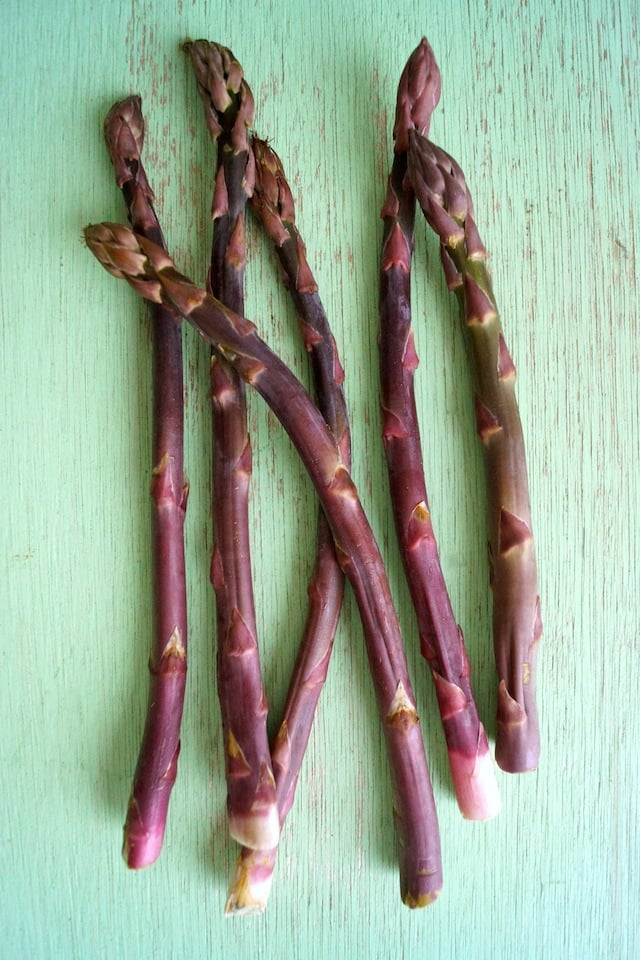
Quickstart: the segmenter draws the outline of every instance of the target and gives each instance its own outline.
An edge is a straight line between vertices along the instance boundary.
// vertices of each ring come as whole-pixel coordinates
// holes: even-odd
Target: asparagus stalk
[[[424,38],[408,61],[399,83],[394,131],[394,155],[382,216],[384,222],[380,284],[380,371],[383,418],[383,436],[396,529],[404,567],[418,622],[422,653],[431,668],[446,739],[452,777],[460,810],[467,819],[485,820],[499,813],[500,799],[486,733],[479,718],[471,684],[469,664],[461,628],[456,623],[439,558],[426,490],[419,425],[414,394],[414,374],[418,364],[411,321],[411,268],[414,243],[415,194],[406,181],[409,130],[421,129],[426,136],[432,112],[440,97],[440,74],[431,48]]]
[[[143,297],[171,305],[240,372],[241,376],[262,395],[289,434],[318,493],[333,534],[338,560],[353,588],[360,611],[371,673],[388,749],[394,800],[394,819],[399,842],[401,896],[409,907],[423,906],[435,900],[441,887],[441,862],[438,824],[430,778],[399,626],[382,558],[353,481],[324,418],[295,376],[259,337],[253,324],[233,312],[181,274],[165,251],[119,224],[99,224],[85,228],[85,242],[106,270],[125,280]]]
[[[441,258],[449,287],[459,300],[477,384],[475,407],[477,431],[485,451],[489,513],[490,582],[493,594],[493,625],[494,649],[499,681],[498,694],[496,759],[500,767],[509,773],[535,769],[539,759],[539,733],[535,694],[535,670],[537,650],[542,628],[524,442],[515,390],[516,370],[507,348],[487,264],[487,252],[478,233],[471,196],[458,163],[414,129],[409,134],[408,175],[428,223],[440,239]]]
[[[211,373],[213,416],[213,509],[215,542],[211,570],[216,597],[217,625],[217,687],[224,735],[228,822],[231,836],[242,844],[255,849],[271,849],[278,842],[279,820],[267,728],[267,703],[260,664],[251,565],[248,503],[252,456],[247,424],[247,408],[244,382],[230,364],[212,352]],[[248,128],[253,119],[254,106],[252,93],[243,76],[242,68],[229,49],[202,39],[183,45],[191,60],[211,137],[218,150],[212,208],[213,234],[207,289],[227,306],[240,314],[244,313],[245,223],[246,202],[252,191],[254,163],[248,140]]]
[[[150,680],[146,721],[124,827],[123,857],[130,868],[138,869],[152,864],[161,853],[171,792],[176,777],[187,666],[187,616],[183,528],[188,491],[183,469],[183,381],[181,332],[176,311],[169,304],[149,303],[153,324],[153,428],[152,455],[154,464],[152,477],[154,618],[153,641],[149,662]],[[133,96],[114,104],[105,119],[104,130],[106,143],[126,204],[131,225],[142,235],[162,246],[164,241],[153,207],[154,197],[141,162],[144,128],[140,97]]]
[[[350,436],[343,384],[343,373],[336,346],[318,291],[318,287],[307,262],[305,245],[296,226],[294,202],[280,158],[266,141],[253,135],[251,145],[255,160],[256,179],[250,204],[273,243],[296,308],[301,334],[311,357],[317,404],[336,440],[345,466],[350,469]],[[272,750],[281,827],[291,807],[320,692],[325,681],[344,593],[344,577],[336,558],[332,535],[324,511],[320,509],[318,518],[316,560],[308,588],[309,604],[306,624],[282,719]],[[278,848],[262,853],[245,847],[240,853],[228,893],[227,913],[262,913],[267,905]]]

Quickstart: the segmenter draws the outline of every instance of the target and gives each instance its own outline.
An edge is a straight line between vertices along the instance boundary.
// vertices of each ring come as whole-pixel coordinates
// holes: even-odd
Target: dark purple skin
[[[414,394],[414,376],[418,363],[412,327],[411,292],[411,270],[414,241],[415,195],[407,182],[406,125],[415,128],[417,112],[423,129],[428,128],[431,109],[437,104],[440,88],[439,72],[431,49],[424,40],[410,59],[400,81],[394,133],[395,151],[382,216],[384,223],[380,277],[380,371],[383,436],[395,523],[403,564],[418,622],[422,654],[431,668],[446,739],[452,775],[461,812],[470,819],[486,819],[497,814],[500,804],[486,733],[479,717],[470,681],[470,669],[462,631],[456,623],[439,558],[426,489],[420,433]]]
[[[183,469],[183,397],[182,336],[175,309],[162,304],[149,303],[152,318],[153,384],[153,428],[152,455],[154,466],[151,487],[153,510],[153,643],[149,660],[150,681],[146,720],[124,827],[123,857],[131,869],[140,869],[153,863],[161,853],[171,792],[176,778],[187,667],[187,632],[186,587],[183,530],[188,490]],[[140,97],[130,97],[113,106],[104,121],[105,139],[127,207],[131,224],[135,230],[163,247],[165,242],[153,208],[153,198],[140,157],[144,134]]]
[[[249,492],[252,462],[244,382],[231,365],[213,353],[211,367],[213,422],[213,460],[212,499],[215,541],[210,575],[216,596],[217,642],[217,687],[223,730],[229,830],[237,841],[258,849],[269,849],[278,841],[279,821],[267,726],[267,705],[259,654],[252,574],[249,523]],[[238,62],[228,48],[202,40],[184,45],[193,66],[208,125],[217,153],[214,196],[212,205],[213,233],[207,290],[236,313],[244,314],[245,228],[246,203],[253,187],[253,164],[247,129],[253,118],[253,98]]]
[[[115,276],[126,279],[140,295],[171,303],[205,339],[212,343],[267,402],[293,442],[318,493],[333,534],[338,560],[354,591],[361,618],[374,689],[387,744],[393,791],[394,821],[399,843],[401,899],[410,907],[425,906],[436,898],[443,884],[438,823],[429,772],[399,626],[382,558],[356,489],[331,432],[308,393],[280,358],[259,337],[252,323],[229,310],[181,274],[162,250],[120,225],[102,224],[85,228],[85,241],[102,265]]]
[[[250,205],[273,242],[287,285],[295,304],[301,334],[311,358],[317,404],[338,443],[345,464],[349,469],[351,460],[348,417],[343,387],[343,373],[334,339],[306,257],[306,249],[296,226],[293,200],[280,159],[266,142],[254,136],[251,143],[255,161],[256,178]],[[320,509],[318,519],[316,561],[308,587],[309,605],[306,623],[280,726],[272,748],[272,757],[281,826],[293,803],[299,775],[311,730],[320,693],[325,682],[344,595],[344,576],[336,558],[333,539],[324,511]],[[239,856],[227,903],[227,913],[262,912],[266,907],[277,851],[259,853],[244,848]]]

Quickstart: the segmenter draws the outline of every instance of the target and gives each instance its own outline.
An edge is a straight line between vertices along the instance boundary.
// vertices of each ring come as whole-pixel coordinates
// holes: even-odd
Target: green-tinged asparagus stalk
[[[153,508],[153,551],[154,617],[153,642],[149,661],[150,679],[147,716],[124,827],[123,857],[130,868],[139,869],[154,862],[161,852],[171,791],[176,778],[186,677],[187,627],[185,570],[183,529],[188,489],[183,470],[183,381],[181,332],[176,311],[172,306],[151,302],[153,357],[153,471],[151,489]],[[163,247],[164,241],[153,207],[154,197],[141,162],[144,128],[140,97],[133,96],[115,104],[108,113],[104,125],[106,144],[127,206],[130,222],[137,232]]]
[[[414,130],[409,137],[409,179],[429,224],[440,239],[442,260],[448,285],[457,294],[465,324],[477,385],[475,404],[477,430],[486,454],[489,517],[490,581],[493,593],[493,623],[495,655],[499,680],[496,755],[499,766],[510,773],[535,769],[539,758],[539,733],[535,694],[535,669],[537,649],[542,629],[524,443],[515,390],[516,370],[505,341],[487,265],[487,253],[476,226],[471,196],[461,169],[451,157]]]
[[[290,436],[314,484],[330,524],[340,564],[351,584],[360,610],[375,693],[387,743],[394,795],[394,819],[400,847],[400,882],[402,899],[413,908],[433,902],[441,887],[441,858],[437,817],[423,743],[399,627],[382,558],[355,487],[335,441],[319,410],[290,370],[257,335],[254,325],[227,308],[178,272],[165,251],[120,225],[100,224],[85,228],[85,242],[106,270],[125,280],[143,297],[171,305],[240,372],[241,376],[265,399]]]
[[[271,849],[278,843],[279,819],[267,728],[267,703],[260,664],[251,565],[248,504],[251,467],[251,452],[244,381],[228,362],[212,353],[211,375],[213,414],[213,510],[215,542],[211,570],[217,610],[217,685],[224,739],[228,821],[231,836],[242,844],[255,849]],[[244,314],[245,224],[246,205],[253,188],[253,159],[248,140],[248,128],[253,119],[253,98],[240,65],[228,48],[203,40],[183,45],[191,60],[211,137],[218,150],[212,208],[213,234],[207,289],[234,312]]]
[[[384,442],[397,535],[406,575],[418,621],[422,654],[430,665],[447,744],[451,772],[459,807],[466,819],[487,820],[500,811],[500,799],[487,737],[479,718],[470,680],[470,668],[461,628],[456,623],[441,566],[427,497],[418,419],[414,393],[414,374],[418,364],[411,322],[411,269],[414,240],[415,196],[406,179],[409,130],[420,129],[427,135],[431,114],[440,97],[440,74],[430,47],[424,38],[409,60],[399,83],[394,132],[394,157],[382,213],[384,223],[380,284],[380,368]]]
[[[295,223],[295,206],[280,158],[266,142],[254,136],[251,143],[255,159],[256,179],[250,204],[273,243],[296,308],[301,334],[311,357],[317,404],[336,440],[346,467],[350,469],[350,436],[343,384],[343,373],[334,339],[306,255],[306,249]],[[320,508],[318,520],[316,561],[308,589],[309,605],[306,624],[282,719],[272,751],[281,826],[291,807],[319,696],[325,681],[344,593],[344,577],[336,558],[332,535],[324,511]],[[278,849],[266,853],[243,848],[238,859],[227,898],[227,913],[257,913],[266,909]]]

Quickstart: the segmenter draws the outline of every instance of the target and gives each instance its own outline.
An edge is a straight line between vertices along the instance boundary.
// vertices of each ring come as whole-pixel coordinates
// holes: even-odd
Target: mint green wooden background
[[[263,958],[541,960],[633,957],[640,928],[638,764],[640,409],[637,251],[640,241],[638,16],[633,2],[408,3],[281,0],[23,3],[2,0],[0,75],[2,93],[0,217],[2,528],[0,603],[3,614],[0,714],[0,955],[8,960]],[[407,644],[434,782],[442,834],[445,886],[437,904],[413,914],[399,902],[386,763],[354,601],[347,597],[334,657],[294,807],[285,829],[270,908],[264,917],[224,921],[223,900],[235,852],[225,835],[220,731],[215,694],[209,559],[207,350],[192,334],[186,340],[188,467],[192,488],[187,524],[191,648],[182,753],[164,853],[154,868],[135,876],[120,859],[120,832],[145,709],[149,634],[149,323],[132,292],[103,273],[80,242],[84,223],[124,216],[100,133],[103,115],[114,100],[134,91],[142,94],[149,130],[145,156],[170,244],[181,267],[202,277],[207,254],[211,154],[191,74],[177,44],[188,35],[222,41],[241,59],[256,97],[258,130],[272,138],[292,177],[300,223],[344,360],[355,447],[355,478],[384,553]],[[519,378],[519,396],[527,441],[545,628],[539,671],[543,758],[536,774],[500,779],[505,811],[487,826],[464,823],[456,811],[430,679],[418,654],[416,632],[392,532],[379,431],[376,341],[377,260],[394,99],[400,69],[424,32],[443,70],[443,93],[431,136],[459,159],[470,181]],[[436,246],[421,223],[416,241],[415,315],[420,367],[417,382],[432,510],[454,606],[466,633],[481,711],[493,741],[495,699],[485,566],[482,460],[473,431],[466,364],[455,310],[441,280]],[[316,511],[310,488],[275,420],[251,398],[256,589],[264,667],[275,725],[303,621]],[[304,377],[309,373],[267,246],[251,231],[246,312]]]

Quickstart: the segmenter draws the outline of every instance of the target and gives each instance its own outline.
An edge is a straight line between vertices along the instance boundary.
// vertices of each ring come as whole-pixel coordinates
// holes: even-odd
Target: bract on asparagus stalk
[[[104,223],[85,228],[85,242],[104,267],[114,276],[125,279],[142,297],[170,304],[238,370],[243,378],[261,394],[282,424],[297,449],[320,498],[332,530],[338,559],[352,586],[360,612],[375,693],[387,743],[393,790],[394,818],[399,843],[401,896],[406,904],[414,908],[433,902],[441,887],[441,860],[438,824],[428,767],[399,627],[382,558],[353,481],[324,418],[298,380],[258,336],[252,323],[230,310],[178,272],[167,252],[122,226]]]
[[[183,381],[181,332],[176,311],[169,305],[155,302],[149,304],[152,317],[153,383],[152,497],[153,511],[153,641],[149,661],[150,681],[146,720],[124,827],[123,857],[130,868],[139,869],[154,862],[161,852],[171,791],[176,778],[187,666],[187,625],[185,568],[183,531],[188,488],[183,469]],[[114,104],[104,121],[105,141],[127,206],[130,222],[137,232],[164,247],[164,239],[153,208],[154,198],[141,161],[144,127],[140,97],[133,96]]]
[[[251,144],[255,159],[256,180],[250,204],[272,241],[284,273],[284,278],[295,304],[301,333],[311,359],[317,404],[336,440],[345,466],[350,469],[350,434],[343,384],[343,373],[336,346],[318,291],[318,287],[307,261],[305,245],[296,226],[294,202],[280,158],[266,141],[253,136]],[[308,588],[309,602],[307,619],[281,722],[272,750],[279,813],[282,826],[291,807],[320,692],[325,681],[344,593],[344,577],[336,558],[332,535],[324,511],[320,509],[318,519],[316,561]],[[227,913],[261,913],[266,907],[276,860],[277,848],[268,853],[243,848],[228,892]]]
[[[487,266],[487,253],[477,230],[472,200],[462,171],[454,159],[414,129],[409,134],[408,175],[427,221],[440,240],[441,257],[447,281],[459,300],[476,379],[475,406],[477,429],[486,457],[489,512],[490,579],[493,595],[494,648],[499,681],[498,696],[496,758],[501,768],[511,773],[535,769],[539,758],[539,733],[535,694],[535,669],[538,644],[542,629],[524,443],[515,390],[516,370],[507,348]]]
[[[500,799],[486,733],[479,718],[470,680],[470,668],[461,628],[456,623],[439,558],[427,496],[420,435],[414,392],[414,374],[418,364],[411,321],[411,267],[414,242],[415,196],[406,179],[409,130],[421,129],[425,136],[440,95],[440,74],[431,48],[424,38],[407,62],[399,83],[394,131],[394,156],[382,213],[384,223],[380,283],[380,369],[383,418],[383,436],[396,529],[406,575],[418,621],[422,654],[430,665],[445,733],[453,782],[460,810],[469,819],[485,820],[499,813]]]
[[[251,564],[248,503],[251,468],[251,446],[248,432],[245,387],[241,377],[225,359],[213,353],[211,365],[213,420],[213,474],[212,493],[215,545],[210,573],[216,596],[217,628],[217,686],[223,729],[229,831],[239,843],[257,849],[272,849],[278,842],[279,820],[267,728],[267,706],[259,655]],[[217,148],[215,184],[212,206],[213,234],[208,284],[210,292],[235,312],[244,314],[245,222],[246,202],[252,191],[254,163],[248,140],[248,128],[253,119],[254,101],[240,65],[228,48],[202,39],[183,45],[191,60],[211,137]]]

